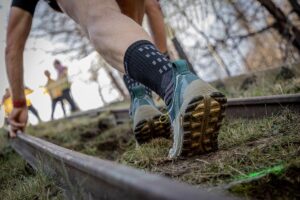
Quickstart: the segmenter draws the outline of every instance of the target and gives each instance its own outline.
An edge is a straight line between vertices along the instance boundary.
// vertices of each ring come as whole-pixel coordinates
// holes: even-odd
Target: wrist
[[[13,107],[16,108],[23,108],[27,106],[25,97],[24,99],[19,99],[13,100]]]

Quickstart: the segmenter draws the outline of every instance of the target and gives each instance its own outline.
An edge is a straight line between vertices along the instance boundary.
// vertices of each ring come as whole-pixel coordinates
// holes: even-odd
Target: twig
[[[202,162],[206,164],[210,164],[210,163],[204,160],[200,159],[196,159],[196,161]]]
[[[246,176],[246,174],[233,167],[230,165],[228,165],[230,168],[236,172],[237,172],[241,175]]]

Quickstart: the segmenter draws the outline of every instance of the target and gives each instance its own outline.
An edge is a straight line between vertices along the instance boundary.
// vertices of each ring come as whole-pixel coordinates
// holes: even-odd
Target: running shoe
[[[144,86],[140,85],[132,88],[131,97],[130,115],[133,121],[133,130],[136,140],[138,144],[142,144],[148,142],[152,139],[160,137],[170,138],[170,122],[167,114],[163,114],[162,112],[157,109],[151,97],[147,93]]]
[[[173,63],[174,71],[174,92],[172,101],[168,107],[169,116],[171,121],[173,136],[173,145],[169,152],[169,158],[175,158],[179,156],[189,156],[207,153],[218,150],[218,135],[224,115],[227,100],[225,96],[209,84],[198,78],[195,74],[191,73],[185,60],[180,60]]]

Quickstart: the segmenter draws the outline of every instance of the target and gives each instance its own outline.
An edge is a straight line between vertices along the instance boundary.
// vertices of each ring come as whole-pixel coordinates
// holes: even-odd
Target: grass
[[[196,185],[201,184],[207,184],[215,186],[221,184],[227,183],[234,181],[234,177],[245,174],[279,164],[288,163],[294,160],[299,152],[300,136],[299,137],[300,124],[300,120],[299,116],[290,112],[286,111],[283,115],[261,120],[236,120],[232,122],[226,122],[222,128],[219,137],[219,151],[208,155],[198,156],[184,160],[170,161],[166,158],[166,154],[170,146],[170,142],[163,140],[157,140],[150,143],[139,148],[132,149],[124,153],[121,159],[122,164],[128,164],[135,167],[149,170],[153,172],[166,175],[184,182]]]
[[[29,128],[28,133],[44,138],[63,146],[91,155],[106,159],[114,160],[123,164],[173,178],[193,185],[214,187],[228,184],[236,181],[241,177],[246,177],[247,174],[267,169],[279,165],[283,165],[285,170],[293,163],[298,162],[300,151],[299,147],[300,141],[300,116],[289,110],[285,110],[282,114],[275,116],[257,120],[251,120],[239,119],[230,121],[225,120],[219,135],[219,150],[213,153],[193,157],[185,159],[171,160],[167,158],[168,150],[170,149],[172,142],[166,139],[156,139],[148,143],[141,146],[136,146],[129,124],[125,124],[116,126],[106,126],[106,128],[99,128],[99,123],[106,117],[90,120],[84,118],[70,121],[66,127],[66,121],[60,122],[56,122],[55,126],[51,123]],[[245,196],[253,195],[250,190],[248,194],[244,189],[240,193]],[[269,182],[263,181],[259,184],[269,184]],[[235,193],[238,190],[230,190]]]
[[[170,140],[164,139],[156,139],[139,147],[132,146],[121,156],[120,161],[123,164],[129,165],[137,168],[144,169],[152,169],[150,168],[155,167],[160,163],[162,163],[166,161],[166,157],[168,156],[168,151],[172,144]]]
[[[300,184],[300,176],[299,172],[300,168],[300,159],[291,163],[287,166],[285,168],[282,172],[278,173],[271,173],[264,176],[262,178],[234,185],[229,188],[229,192],[230,191],[241,196],[249,198],[250,197],[258,199],[300,199],[300,190],[299,192]]]
[[[276,74],[273,70],[263,72],[259,72],[245,77],[244,76],[226,80],[224,82],[220,81],[217,81],[213,84],[228,97],[231,98],[249,97],[256,96],[280,95],[285,94],[292,94],[300,92],[300,77],[294,72],[296,69],[281,68],[281,70],[277,70]]]
[[[1,199],[6,200],[46,200],[50,199],[55,200],[63,199],[63,195],[61,190],[56,186],[54,181],[43,173],[39,171],[35,172],[27,163],[8,146],[8,143],[3,130],[0,130],[0,193]]]
[[[223,92],[229,97],[235,98],[240,97],[264,96],[275,95],[292,94],[300,92],[300,79],[298,78],[299,79],[284,80],[278,81],[273,85],[268,83],[263,80],[259,83],[255,83],[249,86],[248,88],[238,92],[236,92],[235,88],[233,89],[223,89]]]
[[[89,118],[75,119],[68,122],[66,120],[47,123],[42,124],[38,126],[28,128],[26,133],[43,138],[58,145],[81,152],[87,154],[110,160],[117,160],[128,147],[136,145],[134,139],[132,136],[130,125],[129,123],[121,125],[116,126],[116,125],[111,118],[112,115],[105,113],[97,118],[93,119]]]
[[[27,129],[27,133],[47,140],[61,146],[104,159],[111,160],[147,171],[159,174],[200,187],[204,186],[222,188],[230,186],[229,191],[247,198],[270,199],[298,199],[299,195],[300,137],[300,116],[290,110],[286,110],[279,115],[262,119],[252,120],[238,119],[229,121],[225,120],[219,135],[219,151],[208,154],[187,158],[180,158],[176,160],[167,159],[168,152],[173,142],[166,139],[156,139],[144,145],[137,146],[129,123],[117,126],[110,112],[103,114],[97,118],[84,117],[72,120],[67,120],[45,123]],[[300,79],[282,70],[276,77],[262,76],[254,80],[244,81],[243,88],[234,84],[220,88],[230,97],[263,96],[267,95],[295,93],[300,92]],[[33,191],[40,191],[44,194],[53,193],[57,190],[52,180],[40,173],[34,174],[26,174],[24,170],[25,163],[9,148],[5,148],[12,163],[18,163],[15,167],[7,160],[3,161],[4,165],[13,169],[9,176],[6,180],[16,181],[18,184],[12,183],[14,189],[20,184],[16,190],[25,191],[28,182],[19,180],[19,174],[23,173],[26,180],[36,179],[36,181],[30,181],[33,185]],[[3,190],[0,182],[0,194],[8,194],[10,191]],[[10,183],[4,181],[8,189]],[[116,104],[112,106],[125,106]],[[4,145],[1,139],[0,145]],[[269,169],[281,169],[276,171]],[[45,191],[49,188],[50,193]]]

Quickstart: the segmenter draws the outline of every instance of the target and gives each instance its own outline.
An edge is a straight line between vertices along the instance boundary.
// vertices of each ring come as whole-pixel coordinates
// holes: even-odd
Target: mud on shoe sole
[[[179,156],[189,156],[198,155],[215,151],[218,149],[218,136],[222,121],[225,115],[224,114],[227,101],[226,97],[222,93],[218,92],[213,92],[209,95],[204,96],[200,95],[192,98],[186,105],[181,112],[182,114],[175,119],[176,123],[173,131],[177,133],[177,137],[173,138],[177,140],[177,145],[170,150],[169,155],[170,158],[175,158]]]
[[[189,156],[207,153],[218,150],[218,136],[224,115],[227,100],[224,95],[218,92],[214,92],[209,96],[203,96],[195,97],[188,105],[185,112],[182,117],[183,137],[183,142],[181,154],[183,156]]]
[[[143,144],[152,140],[152,139],[159,138],[165,138],[169,139],[171,134],[171,130],[170,121],[167,115],[157,115],[147,120],[145,119],[138,122],[133,131],[137,142],[139,143],[137,144]]]

